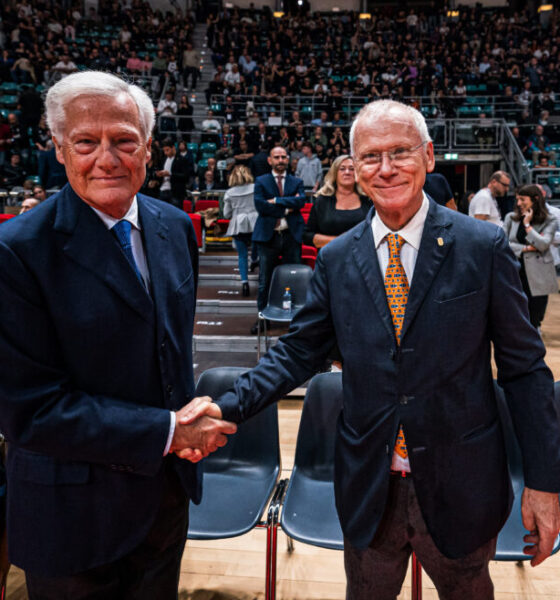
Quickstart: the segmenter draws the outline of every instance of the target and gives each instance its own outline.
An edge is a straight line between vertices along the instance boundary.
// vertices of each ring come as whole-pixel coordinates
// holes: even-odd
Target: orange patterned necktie
[[[402,326],[404,319],[409,290],[409,285],[406,274],[400,259],[400,251],[404,241],[401,236],[391,233],[385,237],[388,243],[389,253],[389,260],[385,275],[384,282],[388,304],[391,314],[395,332],[397,343],[400,346]],[[402,425],[400,425],[398,434],[395,445],[395,451],[401,458],[406,459],[408,454]]]

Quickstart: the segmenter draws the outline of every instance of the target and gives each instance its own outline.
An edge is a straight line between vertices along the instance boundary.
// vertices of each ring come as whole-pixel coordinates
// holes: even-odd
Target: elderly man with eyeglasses
[[[510,177],[505,171],[497,171],[491,175],[487,186],[478,191],[472,199],[469,205],[469,216],[482,220],[488,221],[498,226],[502,227],[502,220],[500,211],[496,199],[507,195],[511,181]]]
[[[305,305],[296,315],[289,330],[255,368],[241,376],[230,391],[215,400],[223,417],[239,423],[315,374],[336,342],[343,362],[343,406],[337,425],[334,480],[336,504],[344,535],[348,600],[395,600],[401,589],[410,555],[414,551],[444,600],[492,600],[494,592],[487,565],[495,553],[496,539],[511,510],[512,493],[491,368],[491,346],[523,456],[525,486],[522,503],[523,523],[530,533],[524,538],[534,566],[549,556],[560,527],[560,424],[553,402],[553,378],[543,359],[545,351],[536,329],[531,325],[518,274],[518,265],[502,229],[438,205],[422,191],[426,174],[434,168],[434,151],[423,116],[412,107],[386,99],[365,105],[354,121],[350,136],[358,183],[375,205],[365,220],[320,250]],[[185,417],[198,413],[187,406]]]

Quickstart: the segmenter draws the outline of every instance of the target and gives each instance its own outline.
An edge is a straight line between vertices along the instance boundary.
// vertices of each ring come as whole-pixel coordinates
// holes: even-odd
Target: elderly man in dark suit
[[[25,569],[30,600],[93,599],[175,599],[188,522],[188,500],[200,501],[201,477],[196,465],[178,458],[175,452],[189,446],[194,462],[223,444],[236,426],[209,417],[186,428],[176,418],[194,393],[191,347],[197,276],[197,243],[189,217],[172,206],[137,193],[145,178],[145,164],[149,160],[154,114],[151,100],[142,90],[106,73],[85,72],[68,76],[51,88],[47,96],[47,115],[58,159],[65,166],[70,184],[38,207],[4,225],[0,234],[0,427],[10,444],[8,460],[8,535],[11,562]]]
[[[395,600],[401,588],[411,551],[416,553],[443,600],[490,600],[494,593],[487,566],[495,551],[496,537],[511,509],[512,495],[504,443],[492,381],[491,346],[522,452],[526,487],[522,499],[523,522],[528,530],[526,551],[535,566],[549,556],[560,527],[560,422],[553,403],[553,378],[543,359],[545,350],[537,332],[531,325],[515,259],[502,229],[440,207],[422,192],[426,173],[434,168],[433,148],[424,119],[416,109],[394,101],[376,101],[363,108],[352,126],[351,141],[359,183],[376,206],[367,219],[320,250],[306,303],[293,320],[289,330],[254,369],[241,376],[232,389],[216,400],[225,418],[243,421],[317,372],[336,341],[343,361],[343,408],[339,418],[335,458],[335,491],[337,508],[345,538],[345,559],[348,600]],[[204,411],[186,409],[185,420]]]
[[[269,288],[273,271],[282,256],[282,264],[297,264],[301,262],[301,246],[304,227],[304,222],[300,210],[305,202],[305,192],[302,180],[287,173],[289,159],[286,150],[280,146],[275,146],[270,150],[268,161],[272,169],[271,173],[259,176],[255,179],[254,200],[256,209],[259,214],[251,240],[257,244],[260,264],[259,271],[259,285],[257,301],[258,311],[262,310],[267,305]],[[257,333],[261,321],[257,320],[251,330],[251,334]]]

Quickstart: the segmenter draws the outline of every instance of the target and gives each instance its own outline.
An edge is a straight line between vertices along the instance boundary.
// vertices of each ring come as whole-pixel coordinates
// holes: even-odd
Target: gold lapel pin
[[[437,240],[438,245],[441,247],[444,245],[444,241],[442,237],[438,237]]]

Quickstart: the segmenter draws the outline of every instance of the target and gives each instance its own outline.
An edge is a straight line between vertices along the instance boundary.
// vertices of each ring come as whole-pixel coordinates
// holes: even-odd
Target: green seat
[[[196,155],[198,152],[198,144],[194,142],[190,142],[188,143],[187,144],[187,149],[191,151],[192,153]]]
[[[39,175],[31,175],[27,176],[27,179],[33,182],[34,185],[41,185],[41,179]]]
[[[213,152],[202,152],[202,159],[214,158],[215,157],[215,153]]]
[[[198,167],[207,168],[208,164],[208,159],[206,158],[202,158],[202,159],[198,161]]]
[[[211,153],[212,156],[216,151],[216,143],[212,142],[205,142],[200,145],[200,150],[203,154],[204,156],[204,153]]]
[[[0,90],[2,90],[2,92],[17,92],[19,91],[18,84],[11,82],[3,82],[0,86]]]
[[[3,107],[10,108],[14,108],[17,106],[18,102],[18,96],[14,95],[5,95],[0,97],[0,105]]]
[[[211,110],[215,113],[220,113],[222,110],[222,105],[218,103],[213,103],[215,104],[211,104]]]
[[[548,178],[548,184],[552,190],[553,194],[559,193],[560,191],[560,177],[556,177],[552,176]]]

